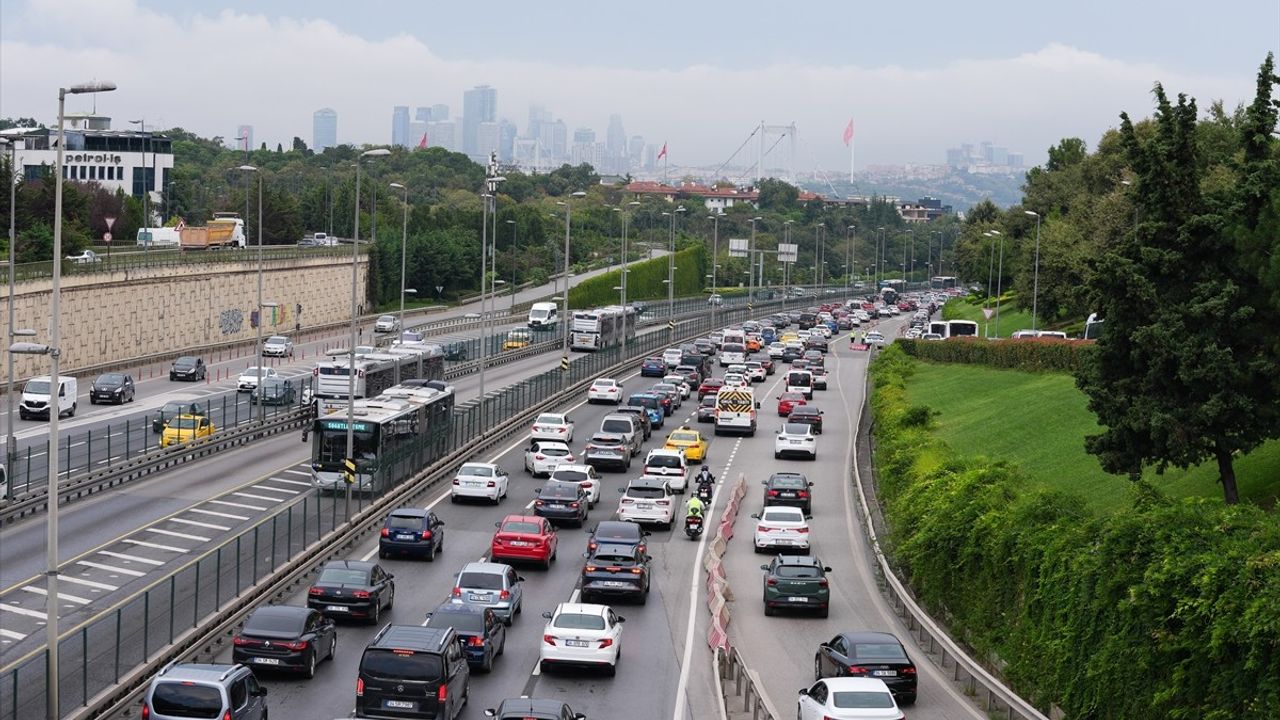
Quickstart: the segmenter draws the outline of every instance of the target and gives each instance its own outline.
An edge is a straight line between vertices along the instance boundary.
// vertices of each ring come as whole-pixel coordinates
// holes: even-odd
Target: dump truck
[[[184,226],[179,230],[181,250],[196,250],[217,249],[229,247],[245,247],[246,243],[243,220],[233,213],[215,213],[215,217],[205,226]]]

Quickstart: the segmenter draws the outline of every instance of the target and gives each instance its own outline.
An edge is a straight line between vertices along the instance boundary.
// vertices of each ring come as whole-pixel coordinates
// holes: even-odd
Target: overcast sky
[[[627,132],[669,144],[672,164],[717,164],[727,159],[759,122],[798,125],[798,166],[847,172],[849,156],[840,136],[850,117],[855,119],[857,163],[943,163],[946,147],[989,139],[1040,164],[1048,147],[1064,136],[1082,136],[1091,148],[1123,109],[1141,117],[1150,113],[1152,83],[1196,97],[1203,109],[1215,98],[1232,106],[1250,99],[1259,62],[1280,46],[1280,2],[1273,0],[1129,2],[1117,0],[946,2],[677,2],[609,3],[581,0],[466,3],[377,0],[5,0],[0,5],[0,116],[33,116],[51,124],[56,118],[56,88],[94,78],[114,80],[120,90],[97,98],[98,111],[114,117],[117,128],[130,118],[231,138],[241,123],[255,126],[255,142],[288,144],[295,134],[311,144],[312,111],[323,106],[338,111],[340,143],[389,143],[392,106],[444,103],[461,115],[463,90],[483,82],[497,88],[499,115],[525,128],[530,102],[542,104],[571,128],[593,126],[602,141],[610,113],[621,113]],[[90,111],[93,99],[85,95],[68,100],[68,111]]]

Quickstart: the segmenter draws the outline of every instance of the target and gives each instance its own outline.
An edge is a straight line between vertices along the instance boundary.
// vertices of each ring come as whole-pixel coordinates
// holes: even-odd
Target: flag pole
[[[855,152],[855,148],[856,138],[852,137],[850,139],[850,164],[849,181],[851,185],[854,184]]]

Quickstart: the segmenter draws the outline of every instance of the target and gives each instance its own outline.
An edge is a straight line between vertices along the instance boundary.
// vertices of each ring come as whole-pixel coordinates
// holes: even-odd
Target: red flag
[[[667,143],[664,142],[664,144],[658,154],[656,159],[663,159],[667,154]]]
[[[843,141],[845,145],[849,145],[853,139],[854,131],[854,126],[853,119],[850,118],[849,122],[843,132]]]
[[[423,136],[417,145],[417,149],[426,149],[428,146],[428,135],[424,132]]]

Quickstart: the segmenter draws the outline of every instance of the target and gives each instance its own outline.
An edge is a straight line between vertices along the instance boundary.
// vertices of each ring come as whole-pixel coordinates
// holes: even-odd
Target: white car
[[[779,459],[785,456],[796,455],[802,455],[812,460],[817,460],[816,436],[813,432],[812,426],[807,423],[788,423],[783,424],[776,437],[774,455],[775,459]]]
[[[98,254],[91,250],[85,250],[77,255],[66,256],[65,260],[75,264],[87,264],[100,262],[102,259]]]
[[[592,383],[588,390],[587,397],[589,403],[602,402],[616,404],[620,404],[622,397],[622,390],[620,385],[615,379],[609,378],[599,378]]]
[[[740,373],[729,372],[724,375],[724,387],[747,387],[749,383],[745,375]]]
[[[486,499],[496,504],[507,495],[509,487],[509,478],[505,470],[495,464],[480,462],[468,462],[461,466],[452,481],[450,498],[455,504],[461,498],[477,498]]]
[[[535,477],[540,476],[548,476],[555,470],[561,466],[575,463],[576,459],[566,443],[546,440],[534,440],[526,451],[524,464],[526,471]]]
[[[542,413],[535,420],[531,429],[530,440],[550,440],[566,443],[572,443],[575,425],[567,415],[558,413]]]
[[[605,605],[576,603],[560,603],[554,611],[543,612],[543,617],[547,619],[539,649],[539,670],[545,672],[555,665],[602,667],[610,676],[615,673],[621,649],[622,624],[626,619],[616,615],[610,607]]]
[[[811,335],[815,333],[825,338],[830,339],[832,336],[832,332],[829,326],[824,324],[820,324],[815,326]]]
[[[763,552],[770,549],[776,550],[785,549],[806,550],[810,547],[809,534],[809,527],[805,513],[799,508],[787,506],[768,506],[760,513],[750,515],[758,521],[754,533],[754,548],[756,552]]]
[[[687,379],[683,375],[669,374],[662,378],[662,383],[673,385],[679,390],[682,400],[690,397],[692,390]]]
[[[294,345],[292,340],[285,336],[271,336],[263,343],[262,353],[264,356],[287,357],[293,357],[294,351]]]
[[[668,348],[662,353],[662,358],[669,368],[674,368],[679,365],[684,353],[678,348]]]
[[[399,328],[399,323],[397,317],[393,315],[382,315],[377,318],[374,327],[375,332],[385,333],[396,332]]]
[[[880,331],[870,331],[865,336],[865,342],[869,345],[876,345],[881,346],[885,345],[885,337]]]
[[[742,363],[735,363],[730,365],[726,369],[726,373],[733,373],[743,375],[747,375],[748,368],[746,364]]]
[[[261,374],[261,379],[275,378],[279,375],[274,368],[266,367],[259,368],[255,367],[249,367],[240,374],[237,379],[237,388],[238,392],[250,392],[257,389],[259,380],[259,371]]]
[[[785,349],[785,344],[780,341],[776,341],[769,344],[768,349],[768,353],[769,357],[776,360],[779,359],[783,356]]]
[[[749,361],[746,365],[747,370],[746,374],[748,379],[753,382],[764,382],[767,378],[767,372],[761,363],[757,361]]]
[[[723,301],[723,297],[719,294],[711,294],[708,298],[708,305],[721,305]]]
[[[585,491],[590,508],[594,508],[599,501],[602,487],[602,481],[594,466],[576,464],[572,465],[562,464],[551,472],[549,479],[560,482],[571,483],[578,485]]]
[[[900,709],[887,685],[881,679],[861,677],[835,677],[819,680],[809,687],[799,691],[796,718],[802,720],[906,720],[906,715]]]
[[[645,461],[642,478],[664,482],[672,491],[683,494],[688,487],[689,473],[688,464],[682,451],[663,448],[658,448],[649,451]]]
[[[619,505],[618,520],[660,524],[669,529],[674,519],[676,499],[670,487],[663,480],[644,478],[639,478],[631,481],[625,489],[619,489],[623,494]]]

